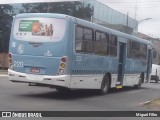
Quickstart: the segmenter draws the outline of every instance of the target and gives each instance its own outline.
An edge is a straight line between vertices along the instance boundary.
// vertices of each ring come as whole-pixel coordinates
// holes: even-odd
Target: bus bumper
[[[60,75],[54,76],[40,75],[30,74],[17,72],[12,70],[8,69],[8,72],[9,80],[14,82],[18,82],[31,83],[36,83],[50,85],[56,86],[60,86],[69,88],[70,82],[70,75]]]

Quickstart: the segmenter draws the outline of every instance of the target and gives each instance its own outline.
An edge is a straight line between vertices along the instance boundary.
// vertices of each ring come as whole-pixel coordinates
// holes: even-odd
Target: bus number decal
[[[76,61],[82,61],[82,56],[76,56]]]
[[[17,67],[23,67],[23,62],[18,61],[14,61],[14,66]]]

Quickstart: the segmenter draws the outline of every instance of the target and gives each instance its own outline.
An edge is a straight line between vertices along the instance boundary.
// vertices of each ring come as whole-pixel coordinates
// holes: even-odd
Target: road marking
[[[145,101],[147,102],[138,103],[142,105],[149,103],[151,101]]]
[[[136,93],[146,91],[148,90],[138,90],[136,91],[128,92],[128,94]]]

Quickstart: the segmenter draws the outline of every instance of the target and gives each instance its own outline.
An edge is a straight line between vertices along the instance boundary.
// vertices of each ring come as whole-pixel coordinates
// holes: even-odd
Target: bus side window
[[[117,36],[113,35],[110,35],[109,46],[109,55],[112,56],[117,56]]]
[[[108,45],[109,35],[107,33],[99,32],[96,31],[96,38],[94,46],[94,50],[95,54],[104,55],[108,55]]]
[[[140,51],[140,43],[133,41],[132,42],[132,48],[133,58],[138,59],[140,58],[140,53],[139,55]]]
[[[132,58],[133,57],[132,48],[132,41],[130,40],[128,40],[127,45],[127,56],[128,58]]]
[[[141,43],[140,46],[140,59],[147,60],[147,45]]]
[[[86,28],[84,28],[84,32],[83,35],[84,33],[84,38],[82,42],[82,47],[84,47],[85,54],[86,53],[92,53],[93,51],[93,30]]]
[[[93,31],[94,30],[90,29],[84,27],[76,26],[75,33],[75,48],[76,52],[91,53],[93,52]]]
[[[75,30],[75,48],[76,52],[78,52],[82,51],[82,42],[84,38],[83,32],[83,28],[82,27],[78,27],[78,25]]]

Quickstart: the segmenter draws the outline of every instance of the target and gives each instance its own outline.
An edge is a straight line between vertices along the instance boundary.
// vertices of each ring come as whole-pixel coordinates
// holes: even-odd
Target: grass
[[[156,99],[147,103],[144,104],[144,106],[150,109],[156,110],[160,110],[160,98],[159,98],[157,99]]]

